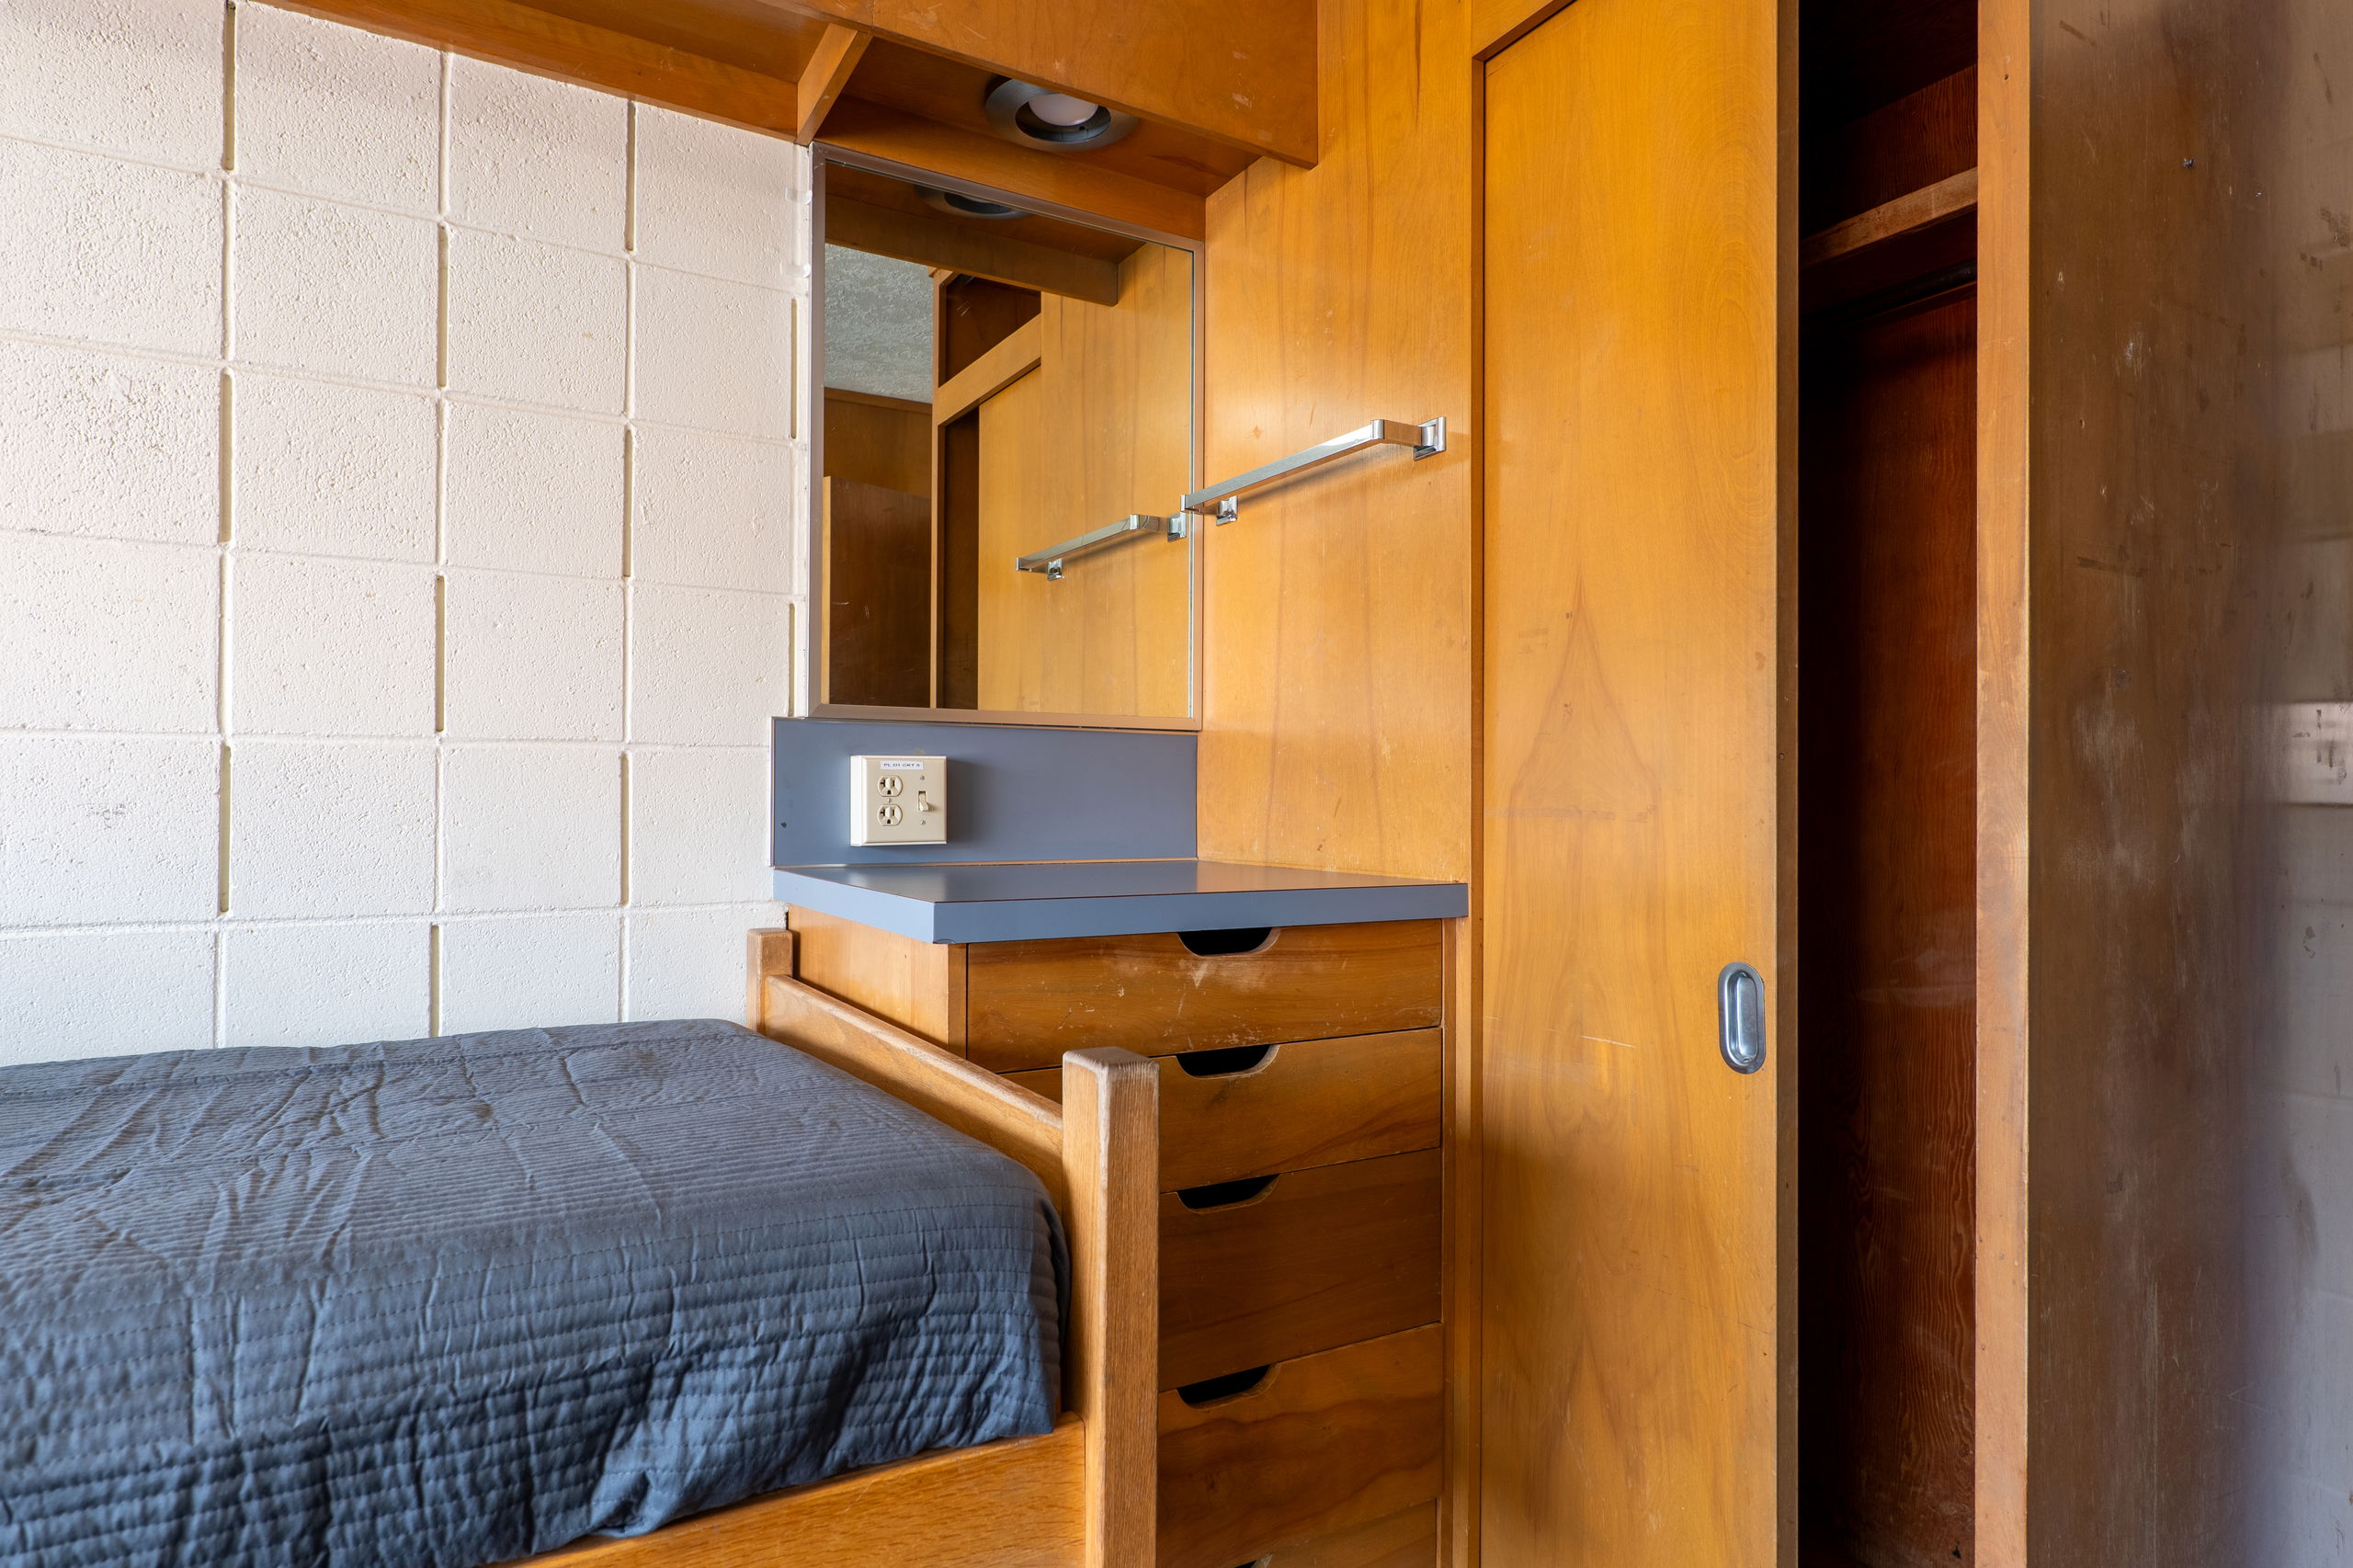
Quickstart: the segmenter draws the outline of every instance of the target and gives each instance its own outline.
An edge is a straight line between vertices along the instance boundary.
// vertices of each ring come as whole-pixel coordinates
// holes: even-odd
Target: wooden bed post
[[[1073,1266],[1073,1319],[1067,1342],[1066,1398],[1084,1423],[1086,1474],[1086,1568],[1147,1568],[1154,1562],[1156,1493],[1158,1189],[1157,1067],[1126,1050],[1097,1049],[1064,1053],[1063,1073],[1063,1161],[1070,1199],[1067,1214]]]

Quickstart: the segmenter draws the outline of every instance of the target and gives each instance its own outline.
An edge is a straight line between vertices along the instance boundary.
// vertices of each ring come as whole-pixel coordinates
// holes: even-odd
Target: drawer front
[[[1437,1568],[1437,1503],[1433,1501],[1381,1520],[1277,1545],[1253,1561],[1253,1568]]]
[[[1442,989],[1440,922],[1417,921],[1277,928],[1253,951],[1204,955],[1191,950],[1179,934],[970,945],[966,949],[966,1045],[972,1060],[1002,1073],[1051,1067],[1070,1050],[1116,1045],[1145,1055],[1434,1028],[1440,1022]]]
[[[1235,1071],[1196,1071],[1225,1067],[1221,1052],[1160,1057],[1161,1187],[1169,1190],[1432,1148],[1440,1139],[1441,1035],[1432,1029],[1239,1049],[1241,1053],[1261,1052],[1256,1063]],[[1009,1080],[1059,1102],[1062,1074],[1059,1068],[1008,1074]]]
[[[1272,1568],[1368,1568],[1431,1561],[1407,1555],[1416,1543],[1412,1510],[1438,1496],[1442,1439],[1442,1340],[1434,1324],[1276,1365],[1249,1391],[1194,1407],[1174,1390],[1160,1396],[1159,1568],[1233,1568],[1275,1552]]]
[[[1160,1387],[1169,1389],[1437,1322],[1440,1300],[1441,1155],[1436,1149],[1282,1175],[1253,1199],[1222,1207],[1194,1210],[1176,1192],[1161,1198]]]

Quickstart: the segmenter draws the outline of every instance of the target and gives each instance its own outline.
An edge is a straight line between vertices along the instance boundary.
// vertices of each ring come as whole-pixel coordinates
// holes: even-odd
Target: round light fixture
[[[993,81],[983,104],[991,126],[999,135],[1024,145],[1059,152],[1083,151],[1108,145],[1126,136],[1138,124],[1136,118],[1097,103],[1039,85],[1002,77]]]
[[[926,204],[938,210],[956,216],[991,220],[1008,220],[1030,215],[1020,209],[987,199],[930,187],[917,186],[916,190]]]

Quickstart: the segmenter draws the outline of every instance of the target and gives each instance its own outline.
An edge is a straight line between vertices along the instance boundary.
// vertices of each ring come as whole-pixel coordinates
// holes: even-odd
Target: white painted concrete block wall
[[[317,1044],[462,1029],[739,1012],[743,930],[779,917],[766,899],[766,720],[787,710],[805,509],[791,372],[805,277],[805,155],[788,144],[248,3],[216,0],[6,0],[0,15],[0,1062],[224,1044]]]

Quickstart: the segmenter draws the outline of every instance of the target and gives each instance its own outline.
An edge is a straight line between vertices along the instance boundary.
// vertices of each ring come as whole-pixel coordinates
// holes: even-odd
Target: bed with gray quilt
[[[0,1069],[0,1563],[9,1568],[244,1564],[460,1568],[503,1562],[594,1534],[631,1535],[763,1492],[935,1449],[1048,1431],[1057,1413],[1064,1243],[1042,1187],[1024,1167],[834,1069],[733,1025],[700,1021],[514,1031],[326,1049],[176,1052]]]

